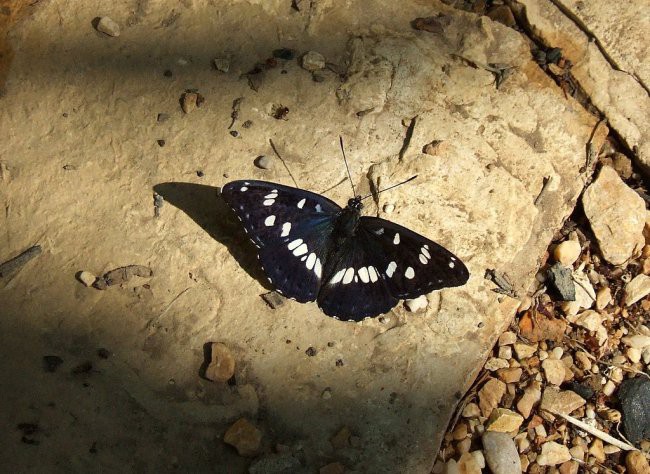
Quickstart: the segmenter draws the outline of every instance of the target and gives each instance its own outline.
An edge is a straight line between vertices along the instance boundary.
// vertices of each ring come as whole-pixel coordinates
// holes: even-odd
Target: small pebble
[[[611,289],[608,287],[602,287],[597,291],[596,296],[596,309],[600,311],[607,307],[612,301]]]
[[[627,348],[626,353],[625,353],[627,357],[632,363],[636,363],[640,362],[642,354],[642,351],[639,349],[634,347],[631,347]]]
[[[262,432],[253,425],[245,418],[241,418],[231,426],[224,435],[223,440],[226,443],[236,448],[240,456],[250,457],[254,456],[258,453],[262,438]]]
[[[581,247],[579,242],[574,240],[568,240],[561,243],[555,247],[554,252],[554,257],[557,262],[559,262],[566,267],[572,266],[576,262],[580,255],[581,251]]]
[[[251,120],[247,120],[243,122],[242,125],[243,128],[248,129],[253,125],[253,122]]]
[[[512,348],[509,346],[500,346],[499,349],[498,353],[498,357],[502,359],[509,360],[512,358]]]
[[[301,60],[301,64],[303,68],[309,71],[316,71],[325,68],[325,59],[323,55],[317,52],[313,51],[309,51],[303,55]]]
[[[108,17],[100,17],[97,23],[96,29],[101,32],[109,36],[114,37],[120,37],[120,27],[115,21]]]
[[[197,177],[204,177],[204,172],[201,170],[197,170],[196,173]]]
[[[273,161],[271,157],[265,155],[261,155],[256,158],[254,162],[255,166],[259,167],[258,168],[267,170],[272,168],[273,166]]]
[[[404,305],[409,311],[414,313],[419,312],[426,310],[428,305],[428,301],[425,295],[421,295],[414,299],[408,299],[404,301]]]
[[[170,78],[173,77],[173,72],[170,70],[168,69],[163,72],[164,77]]]
[[[157,122],[161,123],[167,121],[170,117],[170,115],[165,113],[159,113],[157,116]]]
[[[305,352],[307,356],[312,357],[316,355],[318,350],[313,347],[309,347]]]
[[[164,139],[159,139],[158,138],[157,143],[159,146],[160,147],[164,147],[166,142],[165,141]]]
[[[322,393],[321,395],[322,399],[329,400],[327,399],[331,399],[332,396],[330,388],[326,388]]]
[[[639,274],[625,286],[624,305],[630,306],[650,294],[650,276],[642,274]]]
[[[518,429],[524,420],[522,416],[515,412],[504,408],[496,408],[492,413],[486,425],[486,430],[500,432],[509,433]]]
[[[517,340],[517,336],[514,332],[508,331],[509,332],[504,332],[499,338],[498,342],[499,346],[510,345],[514,344]]]
[[[481,438],[484,450],[485,461],[493,474],[520,474],[522,470],[520,459],[514,441],[508,434],[488,431],[483,434]]]
[[[235,369],[235,360],[233,355],[229,348],[224,343],[212,343],[210,348],[211,350],[211,361],[205,371],[205,377],[209,380],[217,382],[226,382],[233,377]]]
[[[536,462],[541,466],[552,466],[561,464],[571,459],[571,455],[568,448],[551,440],[542,444],[541,454],[537,458]]]
[[[181,106],[184,113],[188,114],[195,110],[198,106],[198,94],[193,92],[185,92],[181,97]]]
[[[611,396],[614,392],[616,390],[616,386],[614,382],[610,380],[608,380],[604,386],[602,390],[602,393],[607,396]]]
[[[557,360],[563,359],[562,358],[564,351],[562,347],[558,346],[551,351],[551,358]]]
[[[481,415],[480,409],[476,403],[468,403],[464,408],[462,414],[463,417],[468,418],[477,418]]]
[[[387,214],[389,214],[393,212],[395,208],[394,204],[393,204],[388,203],[383,206],[383,211]]]
[[[235,138],[239,137],[239,132],[235,130],[233,130],[229,132],[230,135]]]
[[[77,274],[77,279],[87,287],[91,287],[96,280],[97,277],[93,274],[87,271],[82,271]]]

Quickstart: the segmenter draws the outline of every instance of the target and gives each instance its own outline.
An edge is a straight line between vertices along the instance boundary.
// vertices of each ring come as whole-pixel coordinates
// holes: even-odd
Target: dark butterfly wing
[[[464,285],[469,280],[469,271],[462,261],[452,253],[438,244],[402,226],[380,218],[364,216],[360,219],[358,234],[365,235],[365,238],[375,250],[373,263],[379,270],[391,294],[398,299],[410,299],[439,289]]]
[[[334,220],[341,209],[336,203],[320,195],[303,190],[274,183],[252,180],[230,182],[222,188],[222,196],[243,223],[244,228],[251,240],[259,249],[258,257],[271,284],[282,294],[300,302],[313,301],[316,297],[321,283],[329,239],[333,229]]]
[[[392,294],[380,272],[382,259],[376,259],[376,252],[381,252],[381,247],[375,242],[368,240],[364,234],[359,234],[346,240],[329,256],[325,272],[326,277],[323,282],[318,297],[318,305],[325,314],[344,320],[359,321],[365,318],[388,312],[399,301]]]

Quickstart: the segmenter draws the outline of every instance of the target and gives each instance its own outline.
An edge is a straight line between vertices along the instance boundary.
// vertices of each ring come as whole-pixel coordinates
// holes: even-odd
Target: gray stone
[[[623,427],[626,437],[631,443],[635,444],[643,439],[650,438],[650,404],[650,380],[642,376],[638,376],[632,379],[627,379],[620,385],[617,395],[620,401],[623,418]]]
[[[547,276],[547,280],[552,286],[558,294],[559,298],[563,301],[575,301],[576,297],[576,291],[574,282],[572,276],[572,270],[558,262],[549,268]]]
[[[490,431],[486,431],[481,438],[484,450],[484,455],[488,466],[493,474],[519,474],[522,472],[520,459],[517,449],[513,440],[508,434]]]
[[[309,71],[315,71],[323,69],[325,66],[325,59],[323,55],[317,52],[313,51],[309,51],[302,56],[301,60],[301,64],[303,68]]]
[[[262,156],[258,156],[255,160],[255,164],[258,168],[266,170],[271,169],[273,166],[273,158],[269,156],[265,155],[260,155]]]

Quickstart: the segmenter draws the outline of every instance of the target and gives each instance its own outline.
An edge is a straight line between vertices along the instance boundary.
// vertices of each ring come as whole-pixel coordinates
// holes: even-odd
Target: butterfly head
[[[361,201],[362,200],[361,196],[356,196],[356,197],[349,199],[347,207],[351,209],[353,209],[359,212],[363,209],[363,205]]]

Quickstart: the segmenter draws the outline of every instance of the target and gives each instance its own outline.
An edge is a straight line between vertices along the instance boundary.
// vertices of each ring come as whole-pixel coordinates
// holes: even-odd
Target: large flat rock
[[[261,429],[266,453],[277,443],[290,446],[310,472],[335,460],[358,472],[429,472],[445,428],[457,402],[476,375],[500,331],[509,324],[518,301],[495,293],[484,275],[487,268],[506,273],[523,295],[553,234],[571,211],[590,173],[585,150],[592,134],[597,149],[607,131],[573,99],[568,100],[532,60],[527,41],[517,32],[482,17],[423,2],[314,2],[297,12],[286,2],[113,2],[96,1],[43,3],[11,34],[16,55],[0,103],[2,150],[0,261],[40,242],[44,253],[10,278],[0,279],[3,400],[1,456],[16,473],[46,466],[52,472],[103,470],[211,472],[245,472],[249,462],[220,440],[230,423],[245,415]],[[290,302],[272,311],[259,296],[267,291],[252,248],[217,193],[217,188],[232,179],[251,178],[293,184],[286,168],[276,160],[274,168],[262,171],[252,164],[257,155],[273,155],[268,140],[272,138],[298,184],[344,204],[350,196],[337,136],[344,136],[356,187],[362,192],[418,174],[417,181],[382,195],[365,210],[401,223],[443,244],[465,261],[473,274],[466,286],[430,294],[427,312],[412,314],[400,306],[383,318],[352,324],[329,319],[315,305]],[[345,77],[325,70],[319,83],[295,61],[284,61],[254,78],[255,92],[243,75],[281,46],[321,52]],[[98,273],[127,264],[149,265],[155,274],[145,286],[93,290],[74,280],[79,269]],[[235,385],[217,385],[198,377],[205,342],[224,342],[236,356]],[[193,87],[205,97],[205,105],[187,115],[180,110],[179,97]],[[108,15],[122,27],[120,37],[108,37],[92,29],[94,17]],[[38,446],[22,444],[14,427],[23,422],[39,423]],[[492,72],[472,64],[503,63],[514,69],[497,91]],[[411,19],[439,15],[439,32],[413,31]],[[352,447],[335,449],[328,440],[346,425],[354,436]],[[58,354],[65,362],[55,373],[42,372],[41,356]],[[158,218],[153,217],[153,187],[168,200]],[[210,68],[213,57],[231,57],[228,74]],[[233,100],[242,97],[240,115],[229,130]],[[272,117],[276,105],[290,108],[285,120]],[[80,374],[71,370],[88,359],[94,370]],[[440,140],[433,155],[422,153],[426,144]],[[113,353],[106,361],[95,355],[99,346]],[[382,212],[387,202],[396,207],[388,217]],[[170,114],[169,120],[157,123],[158,113]]]
[[[521,14],[535,38],[547,47],[560,47],[564,57],[572,62],[571,74],[579,87],[583,89],[591,102],[607,119],[610,126],[619,135],[646,173],[650,173],[650,84],[648,80],[648,42],[644,39],[650,20],[644,2],[626,2],[624,7],[618,3],[598,0],[591,2],[580,1],[552,2],[545,0],[520,0],[512,3],[521,7]]]

